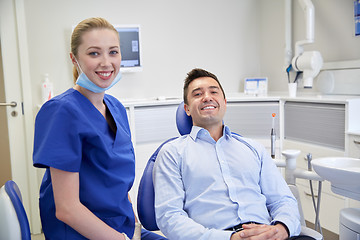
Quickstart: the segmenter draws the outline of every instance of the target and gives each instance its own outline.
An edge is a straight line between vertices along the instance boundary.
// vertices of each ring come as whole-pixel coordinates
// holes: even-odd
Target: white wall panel
[[[284,117],[285,121],[285,139],[296,140],[307,142],[342,150],[345,150],[345,104],[336,104],[314,103],[305,103],[291,102],[287,101],[285,105]]]

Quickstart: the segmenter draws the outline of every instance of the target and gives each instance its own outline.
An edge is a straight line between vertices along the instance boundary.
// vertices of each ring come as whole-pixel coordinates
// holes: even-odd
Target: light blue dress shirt
[[[271,224],[279,220],[288,227],[291,236],[298,235],[301,230],[297,202],[270,156],[264,147],[255,141],[232,134],[227,126],[224,127],[223,136],[216,142],[205,129],[193,126],[191,133],[180,137],[164,145],[157,157],[154,168],[155,208],[157,223],[161,231],[171,240],[212,240],[230,239],[232,232],[223,230],[238,224],[251,221],[266,224]]]

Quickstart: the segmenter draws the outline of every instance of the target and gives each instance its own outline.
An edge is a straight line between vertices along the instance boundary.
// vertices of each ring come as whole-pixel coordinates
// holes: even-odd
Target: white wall
[[[54,84],[55,95],[60,93],[72,86],[72,67],[69,56],[71,28],[83,19],[94,16],[104,17],[114,24],[140,24],[142,28],[143,71],[139,73],[123,73],[123,78],[111,92],[120,98],[140,98],[162,96],[181,96],[183,81],[188,71],[195,67],[201,67],[213,72],[220,78],[226,91],[230,92],[239,91],[241,80],[247,75],[260,75],[259,37],[260,31],[260,24],[259,17],[254,14],[259,5],[259,0],[225,0],[221,1],[211,0],[195,0],[173,1],[163,0],[145,1],[135,0],[131,1],[117,0],[92,1],[84,0],[66,0],[60,1],[31,0],[25,1],[30,57],[31,79],[32,79],[34,104],[40,104],[40,85],[43,73],[48,73]]]
[[[304,48],[307,50],[316,50],[321,52],[325,62],[360,59],[360,36],[356,37],[354,35],[355,30],[354,25],[354,0],[312,0],[315,8],[315,43]],[[304,21],[304,16],[300,8],[298,1],[294,1],[294,27],[296,30],[294,33],[294,41],[304,39],[305,33],[305,29],[303,25]]]
[[[269,77],[269,89],[272,91],[287,91],[287,78],[284,61],[285,53],[285,25],[284,6],[286,1],[292,2],[292,7],[293,11],[292,22],[293,32],[292,36],[293,48],[296,41],[305,39],[305,29],[304,12],[302,11],[298,0],[260,0],[260,4],[261,10],[258,16],[261,22],[261,48],[260,59],[261,73]],[[325,62],[356,60],[360,60],[360,36],[354,37],[354,11],[353,4],[354,0],[312,0],[315,10],[315,43],[304,47],[304,50],[315,50],[320,52]],[[312,92],[316,91],[316,78],[313,89],[298,89],[303,92]],[[346,84],[351,85],[355,83],[347,81]],[[359,79],[355,79],[358,86]],[[360,94],[360,90],[356,94]]]
[[[260,4],[261,8],[257,15],[261,22],[260,27],[261,25],[260,45],[261,49],[260,56],[260,62],[256,63],[261,66],[261,74],[268,77],[268,87],[270,91],[287,91],[287,81],[284,62],[285,58],[285,0],[272,0],[274,1],[261,0]]]
[[[125,73],[121,82],[109,92],[120,98],[145,98],[161,96],[181,96],[183,79],[188,71],[195,67],[201,67],[213,72],[221,79],[226,92],[243,91],[243,78],[251,76],[267,76],[269,80],[269,91],[287,91],[284,59],[285,53],[285,33],[284,0],[196,0],[172,1],[164,0],[142,1],[108,0],[100,1],[76,0],[51,1],[43,0],[28,0],[25,5],[32,85],[34,104],[40,104],[40,85],[43,73],[48,73],[54,84],[55,95],[60,93],[72,86],[72,67],[69,58],[71,27],[85,18],[96,16],[104,17],[114,24],[140,24],[142,28],[142,41],[144,70],[139,73]],[[360,59],[360,37],[354,37],[353,0],[313,0],[316,18],[315,35],[315,44],[305,47],[305,51],[313,49],[320,51],[325,61],[334,61]],[[293,43],[304,38],[304,18],[298,2],[293,0]]]

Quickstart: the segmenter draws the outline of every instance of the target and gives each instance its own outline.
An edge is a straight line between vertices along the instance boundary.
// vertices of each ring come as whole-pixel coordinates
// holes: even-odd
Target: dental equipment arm
[[[318,196],[317,203],[315,203],[315,198],[314,191],[313,187],[312,180],[309,180],[310,189],[313,203],[313,206],[316,214],[315,217],[315,230],[320,232],[322,235],[322,229],[319,218],[320,206],[321,197],[322,185],[322,181],[324,180],[318,180]],[[309,152],[306,156],[306,157],[308,164],[308,171],[312,171],[312,163],[311,165],[312,158],[312,154],[310,153]]]
[[[315,172],[301,169],[296,169],[293,171],[293,175],[295,178],[299,178],[314,181],[324,181],[324,179],[322,178],[316,173]]]
[[[323,64],[323,60],[321,55],[320,52],[316,51],[307,51],[293,58],[292,65],[296,72],[297,71],[302,71],[303,73],[303,78],[304,88],[312,88],[313,83],[313,79],[318,75]]]
[[[322,235],[322,229],[320,223],[319,217],[322,185],[323,178],[313,171],[312,170],[311,159],[312,161],[312,155],[309,153],[307,156],[308,164],[308,168],[307,170],[296,168],[296,159],[300,153],[300,150],[283,150],[282,154],[285,158],[285,160],[279,159],[273,159],[277,167],[285,167],[285,179],[288,184],[296,185],[296,178],[300,178],[304,179],[309,180],[312,199],[313,201],[313,205],[315,212],[315,230],[320,232]],[[313,190],[312,181],[319,181],[317,200],[317,205],[315,202],[315,196]]]
[[[314,30],[315,16],[315,12],[314,7],[311,1],[312,0],[299,0],[300,5],[302,9],[304,12],[304,16],[306,23],[306,38],[307,39],[296,42],[295,47],[295,56],[299,55],[303,52],[303,48],[302,45],[314,43]]]
[[[301,8],[304,12],[306,24],[306,40],[297,41],[295,45],[295,55],[292,60],[292,65],[295,71],[299,72],[303,71],[303,76],[304,88],[312,88],[314,76],[315,78],[318,74],[323,64],[323,60],[320,52],[316,51],[308,51],[304,52],[303,45],[310,44],[314,42],[314,34],[315,16],[315,12],[314,7],[311,0],[299,0]]]

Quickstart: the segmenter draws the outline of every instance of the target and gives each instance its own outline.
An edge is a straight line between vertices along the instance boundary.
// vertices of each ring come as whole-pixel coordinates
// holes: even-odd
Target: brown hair
[[[204,77],[208,77],[212,78],[218,83],[225,99],[225,93],[218,79],[215,74],[209,72],[203,69],[197,68],[196,68],[187,73],[187,77],[184,82],[183,95],[183,99],[185,104],[188,104],[187,97],[189,84],[194,80],[198,78]]]
[[[113,31],[116,32],[117,36],[119,36],[117,31],[108,21],[103,18],[96,17],[98,18],[89,18],[82,21],[77,25],[73,31],[71,38],[71,51],[74,56],[77,57],[78,53],[78,49],[79,47],[82,43],[82,37],[85,33],[95,29],[108,29]],[[73,75],[74,81],[75,83],[77,79],[79,75],[79,74],[75,65],[73,68]],[[119,41],[120,43],[120,38]]]

